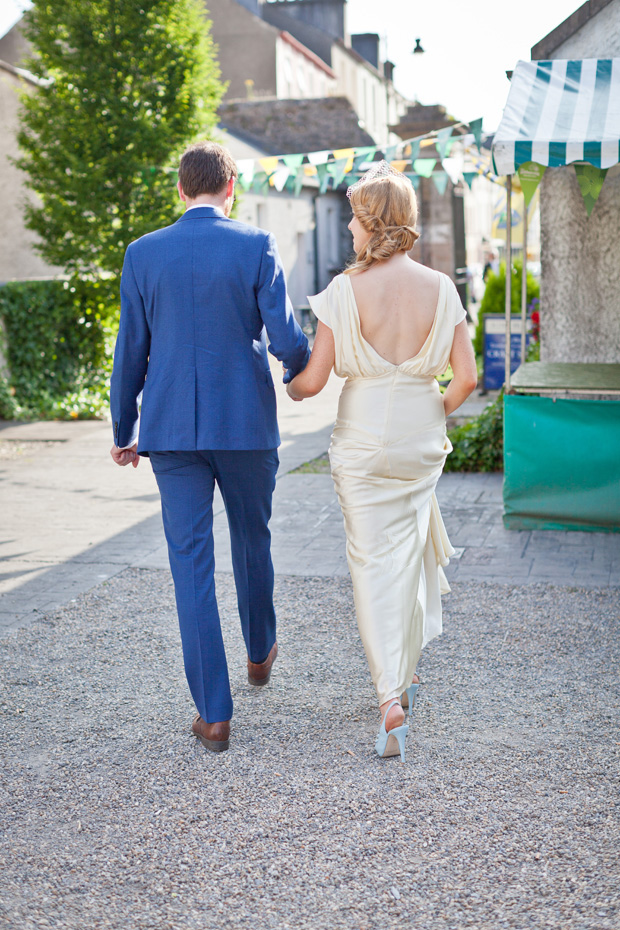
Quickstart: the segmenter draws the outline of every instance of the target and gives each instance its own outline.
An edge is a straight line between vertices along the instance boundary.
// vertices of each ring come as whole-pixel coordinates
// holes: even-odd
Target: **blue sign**
[[[505,349],[506,329],[505,316],[498,314],[484,314],[484,341],[483,345],[484,373],[483,381],[485,390],[498,390],[503,387],[505,379]],[[521,365],[521,316],[514,313],[511,317],[511,375]],[[526,333],[526,351],[530,341],[530,334]]]

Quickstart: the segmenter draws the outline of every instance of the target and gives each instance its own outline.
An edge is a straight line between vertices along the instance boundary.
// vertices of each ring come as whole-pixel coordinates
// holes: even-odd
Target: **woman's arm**
[[[444,407],[446,416],[448,416],[461,405],[464,401],[473,391],[477,384],[477,370],[474,352],[468,330],[466,321],[464,320],[455,327],[454,338],[450,358],[450,362],[454,376],[443,396]]]
[[[335,362],[335,350],[332,330],[327,326],[319,321],[313,348],[309,363],[306,368],[287,384],[287,392],[293,400],[300,400],[318,394],[326,384]]]

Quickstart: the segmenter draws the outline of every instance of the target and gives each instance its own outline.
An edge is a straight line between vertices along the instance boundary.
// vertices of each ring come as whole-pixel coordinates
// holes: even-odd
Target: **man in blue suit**
[[[278,461],[279,438],[274,387],[266,347],[287,368],[287,381],[304,368],[310,356],[307,340],[294,318],[276,245],[272,234],[230,219],[237,168],[228,150],[208,141],[190,146],[180,160],[178,189],[187,209],[177,222],[132,242],[126,252],[121,281],[121,314],[111,385],[111,408],[114,435],[113,458],[118,465],[138,464],[140,456],[149,456],[158,483],[176,597],[186,675],[198,712],[191,728],[206,748],[215,751],[227,750],[233,706],[215,591],[212,502],[216,481],[227,509],[239,613],[248,656],[249,683],[260,685],[267,683],[277,651],[269,522]]]

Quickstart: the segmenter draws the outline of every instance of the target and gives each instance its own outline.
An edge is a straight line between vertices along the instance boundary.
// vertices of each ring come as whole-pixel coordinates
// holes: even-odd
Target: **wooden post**
[[[505,325],[506,329],[505,338],[505,394],[510,393],[511,364],[511,297],[512,263],[511,251],[512,247],[512,175],[508,175],[506,181],[506,279],[505,302]]]
[[[521,308],[521,364],[524,364],[526,357],[526,339],[527,317],[527,244],[528,222],[528,207],[526,202],[524,192],[523,233],[523,248],[522,271]]]

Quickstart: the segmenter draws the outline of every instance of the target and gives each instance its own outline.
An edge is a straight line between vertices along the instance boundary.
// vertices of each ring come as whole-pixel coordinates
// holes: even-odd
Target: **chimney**
[[[351,35],[351,47],[375,68],[379,70],[379,35],[367,33],[365,34],[357,34]]]

